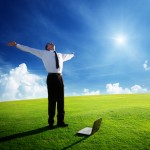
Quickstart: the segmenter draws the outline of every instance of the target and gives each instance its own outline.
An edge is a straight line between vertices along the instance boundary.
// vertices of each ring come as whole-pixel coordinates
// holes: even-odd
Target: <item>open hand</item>
[[[18,44],[14,41],[10,41],[12,42],[8,42],[7,45],[10,46],[16,46]]]

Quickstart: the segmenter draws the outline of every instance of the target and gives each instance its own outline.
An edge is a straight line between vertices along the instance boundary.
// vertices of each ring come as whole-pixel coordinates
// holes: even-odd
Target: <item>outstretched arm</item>
[[[75,57],[74,53],[70,54],[62,54],[63,61],[65,61],[69,60],[74,57]]]
[[[10,43],[9,41],[7,45],[10,46],[15,46],[19,49],[23,51],[29,52],[33,54],[34,55],[35,55],[40,58],[42,57],[43,53],[43,51],[41,50],[36,49],[28,47],[28,46],[21,45],[16,43],[15,41],[11,41]]]

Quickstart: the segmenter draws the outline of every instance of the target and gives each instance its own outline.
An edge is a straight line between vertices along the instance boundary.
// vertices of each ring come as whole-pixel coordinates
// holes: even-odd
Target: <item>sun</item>
[[[126,43],[126,38],[123,36],[117,36],[115,39],[116,43],[122,45]]]

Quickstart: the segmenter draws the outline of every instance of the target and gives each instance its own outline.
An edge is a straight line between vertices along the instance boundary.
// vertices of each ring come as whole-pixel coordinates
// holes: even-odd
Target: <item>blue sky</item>
[[[46,95],[46,86],[45,82],[47,74],[41,60],[32,55],[14,48],[7,47],[6,43],[13,40],[18,43],[39,49],[44,49],[46,42],[53,41],[56,45],[56,51],[64,53],[69,53],[74,52],[76,57],[64,64],[63,76],[65,84],[65,95],[115,94],[124,93],[150,93],[150,29],[150,0],[62,0],[29,0],[13,0],[2,0],[0,7],[0,59],[0,83],[1,101],[8,99],[19,99],[41,97]],[[30,88],[35,90],[40,92],[29,92]],[[31,85],[31,78],[33,82]],[[43,92],[43,94],[38,94]]]

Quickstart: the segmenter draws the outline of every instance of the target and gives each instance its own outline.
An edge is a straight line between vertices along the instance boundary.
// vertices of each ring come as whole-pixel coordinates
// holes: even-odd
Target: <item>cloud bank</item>
[[[29,73],[29,72],[25,63],[23,63],[14,69],[11,69],[8,74],[4,74],[0,76],[0,91],[1,95],[0,97],[0,101],[11,100],[27,99],[40,98],[47,97],[47,90],[46,86],[45,79],[37,75]]]
[[[25,63],[22,63],[17,67],[13,69],[10,70],[8,74],[4,74],[0,75],[0,93],[1,93],[0,97],[0,101],[13,100],[29,99],[38,98],[46,98],[47,96],[47,90],[46,83],[46,79],[38,75],[32,74],[29,72]],[[103,93],[98,89],[96,90],[91,90],[87,88],[84,88],[82,92],[80,94],[75,92],[71,95],[91,95],[110,94],[129,94],[146,93],[150,93],[150,90],[146,89],[139,85],[133,85],[133,86],[129,88],[125,88],[121,87],[119,82],[117,83],[111,83],[107,84]]]
[[[102,92],[99,90],[98,89],[94,91],[95,90],[90,90],[86,88],[84,88],[82,93],[80,94],[76,92],[73,92],[72,96],[73,94],[73,96],[82,95],[93,95],[108,94],[139,94],[146,93],[150,93],[150,89],[143,88],[142,86],[138,85],[134,85],[129,88],[124,88],[120,86],[120,83],[108,83],[110,84],[106,84],[105,90]]]
[[[106,85],[106,93],[109,94],[130,94],[145,93],[149,93],[150,91],[148,89],[144,88],[139,85],[135,85],[129,88],[125,88],[121,87],[119,83],[110,84],[112,83]]]

